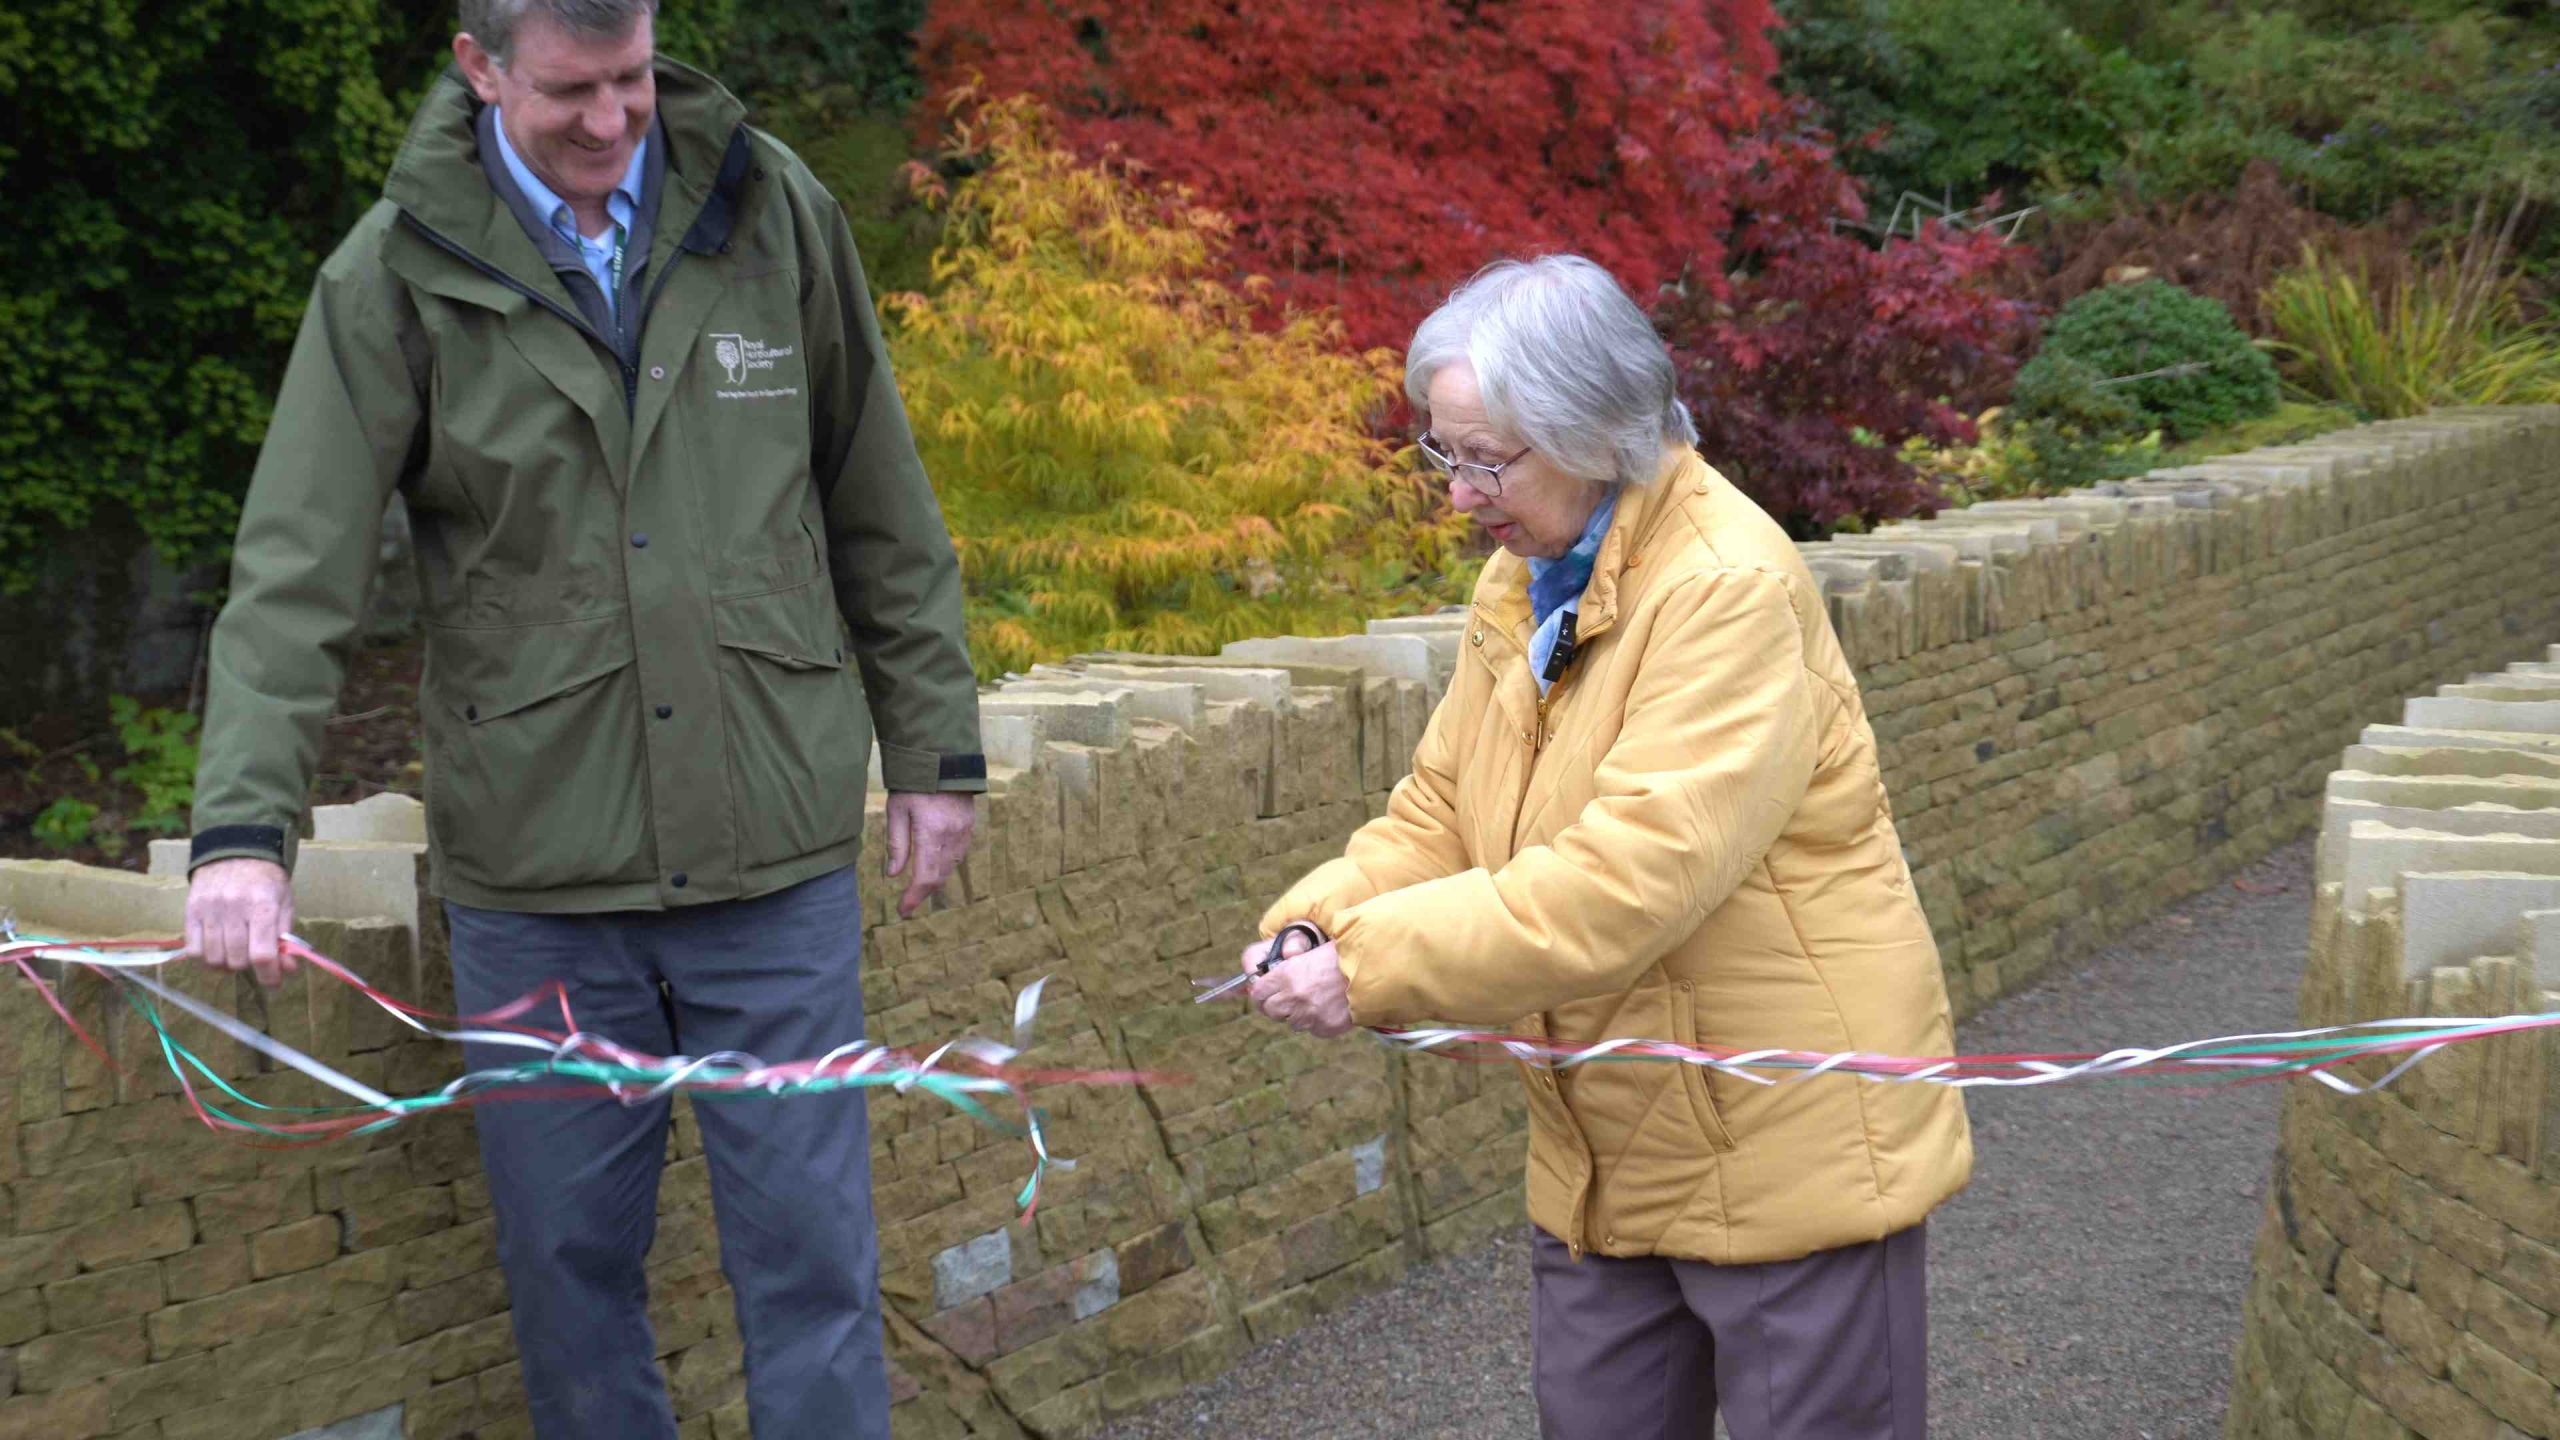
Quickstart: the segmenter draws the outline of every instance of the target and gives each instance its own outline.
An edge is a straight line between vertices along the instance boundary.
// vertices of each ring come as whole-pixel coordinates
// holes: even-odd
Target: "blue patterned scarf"
[[[1563,556],[1552,560],[1533,558],[1526,560],[1532,579],[1527,591],[1536,628],[1530,647],[1531,673],[1538,677],[1542,695],[1549,685],[1544,675],[1561,627],[1561,612],[1578,608],[1578,602],[1591,577],[1598,553],[1613,516],[1618,490],[1614,485],[1607,489],[1574,546]]]

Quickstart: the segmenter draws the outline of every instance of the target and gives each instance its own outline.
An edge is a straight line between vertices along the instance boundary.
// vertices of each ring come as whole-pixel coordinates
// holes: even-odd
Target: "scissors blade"
[[[1195,997],[1195,1003],[1204,1003],[1219,998],[1248,983],[1255,977],[1249,972],[1241,972],[1236,975],[1216,984]],[[1195,981],[1195,985],[1208,982]]]

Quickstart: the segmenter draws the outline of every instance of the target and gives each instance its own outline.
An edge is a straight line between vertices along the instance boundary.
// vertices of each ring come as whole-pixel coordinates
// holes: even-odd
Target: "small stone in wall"
[[[1351,1150],[1355,1166],[1355,1194],[1366,1195],[1382,1188],[1385,1182],[1385,1163],[1386,1137],[1382,1135]]]
[[[296,1433],[285,1440],[403,1440],[403,1404],[396,1403],[384,1409]]]
[[[1073,1297],[1073,1313],[1077,1320],[1087,1319],[1117,1303],[1120,1297],[1120,1281],[1116,1252],[1105,1248],[1089,1258],[1085,1268],[1085,1280]]]
[[[1005,1231],[996,1230],[944,1250],[933,1257],[936,1309],[947,1309],[998,1289],[1011,1281],[1011,1247]]]

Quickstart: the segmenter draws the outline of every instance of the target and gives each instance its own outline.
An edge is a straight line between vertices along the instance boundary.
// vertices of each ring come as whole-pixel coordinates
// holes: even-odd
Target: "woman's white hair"
[[[1667,347],[1640,308],[1604,268],[1579,255],[1552,255],[1532,260],[1496,262],[1469,279],[1418,327],[1408,350],[1405,387],[1416,412],[1427,414],[1429,386],[1440,371],[1458,360],[1471,362],[1488,418],[1567,472],[1586,479],[1638,485],[1655,478],[1665,446],[1699,438],[1690,410],[1677,398],[1675,370]]]

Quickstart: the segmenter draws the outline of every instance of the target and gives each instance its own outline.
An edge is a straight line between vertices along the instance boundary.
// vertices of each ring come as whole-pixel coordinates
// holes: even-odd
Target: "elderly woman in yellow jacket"
[[[1326,936],[1252,982],[1264,1014],[1312,1035],[1431,1021],[1506,1027],[1578,1046],[1629,1035],[1710,1047],[1951,1054],[1951,1018],[1936,950],[1895,833],[1869,723],[1815,582],[1780,528],[1699,458],[1665,346],[1625,292],[1595,264],[1567,255],[1488,268],[1418,327],[1408,355],[1407,391],[1428,424],[1420,448],[1448,479],[1451,500],[1501,546],[1477,585],[1455,676],[1387,810],[1267,911],[1265,939],[1305,921]],[[1553,1071],[1526,1067],[1536,1390],[1545,1435],[1562,1440],[1708,1436],[1719,1405],[1735,1440],[1917,1440],[1925,1429],[1924,1218],[1969,1179],[1971,1139],[1958,1091],[1826,1075],[1771,1087],[1682,1063],[1636,1061]]]

